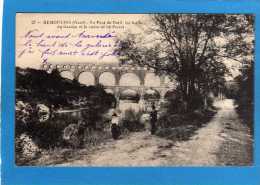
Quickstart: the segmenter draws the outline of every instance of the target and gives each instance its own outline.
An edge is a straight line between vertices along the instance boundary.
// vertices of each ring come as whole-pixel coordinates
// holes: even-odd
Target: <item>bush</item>
[[[63,135],[63,131],[69,124],[77,124],[82,119],[87,122],[86,127],[102,131],[104,127],[102,117],[105,112],[114,105],[116,100],[114,96],[106,93],[102,85],[92,86],[86,86],[82,85],[77,82],[62,78],[57,71],[54,71],[50,74],[42,70],[16,68],[17,81],[16,82],[16,126],[15,130],[16,138],[19,138],[21,134],[26,134],[41,148],[46,149],[50,149],[50,148],[67,146],[68,142],[64,142]],[[86,108],[85,111],[81,110],[80,116],[73,116],[72,113],[56,114],[55,110],[62,107],[64,109],[78,109],[82,107]],[[73,143],[77,143],[75,138]],[[70,142],[69,145],[73,145]]]
[[[163,114],[165,115],[161,115],[158,120],[159,126],[158,124],[159,128],[170,128],[175,127],[181,125],[183,125],[183,118],[184,120],[183,116],[182,116],[178,114],[173,114],[171,115],[167,114]]]
[[[137,112],[132,109],[129,109],[125,111],[123,119],[121,121],[121,126],[123,129],[127,129],[128,131],[133,132],[140,131],[144,129],[145,125],[140,122],[141,118],[141,117],[143,114],[142,110]]]
[[[198,128],[202,127],[205,123],[209,122],[216,112],[214,111],[206,110],[202,109],[204,110],[198,110],[191,112],[179,114],[170,114],[167,112],[160,116],[158,120],[158,128],[159,128],[156,134],[158,136],[170,139],[177,139],[181,140],[188,139]]]
[[[96,146],[112,137],[110,131],[101,131],[89,129],[86,129],[84,133],[84,146],[87,147]]]
[[[179,126],[175,128],[166,128],[158,130],[156,133],[157,136],[165,138],[172,140],[179,141],[188,140],[190,136],[192,136],[197,129],[198,127],[190,125],[188,126]]]
[[[16,144],[15,153],[16,161],[19,165],[19,162],[24,161],[31,160],[35,158],[39,155],[41,151],[39,148],[36,144],[37,143],[33,142],[32,138],[26,134],[21,134],[20,136],[15,139],[15,146]]]
[[[84,126],[80,124],[71,124],[65,128],[63,134],[63,138],[66,142],[68,144],[74,148],[83,147],[89,147],[96,146],[102,142],[104,142],[106,139],[111,138],[111,133],[109,132],[101,131],[92,129]]]
[[[209,96],[211,95],[206,96],[202,94],[199,92],[194,92],[194,94],[188,98],[186,97],[185,99],[183,96],[183,92],[178,89],[178,88],[173,92],[165,95],[167,100],[165,104],[164,103],[164,108],[166,109],[169,114],[176,114],[180,113],[180,114],[189,112],[193,112],[194,110],[208,108],[208,107],[212,107],[214,101],[212,97]]]

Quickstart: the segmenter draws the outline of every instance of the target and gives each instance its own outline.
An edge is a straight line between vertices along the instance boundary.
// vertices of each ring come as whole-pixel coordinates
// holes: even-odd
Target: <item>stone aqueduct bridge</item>
[[[66,73],[71,75],[71,79],[76,79],[80,81],[81,77],[87,74],[88,78],[93,80],[92,84],[86,84],[89,85],[95,85],[100,83],[101,78],[104,79],[106,75],[110,77],[110,83],[103,84],[105,87],[107,92],[113,93],[118,100],[121,94],[125,91],[130,89],[138,93],[141,99],[144,97],[145,93],[152,90],[158,93],[160,97],[160,100],[164,101],[163,100],[167,92],[172,89],[167,85],[166,81],[167,77],[165,76],[157,76],[154,74],[154,70],[144,67],[123,66],[101,65],[90,64],[74,63],[62,63],[56,64],[58,63],[52,64],[48,63],[42,65],[42,69],[48,71],[46,72],[50,72],[56,68],[61,74],[65,72]],[[131,79],[127,78],[127,76],[134,76],[137,80],[136,84],[130,83]]]

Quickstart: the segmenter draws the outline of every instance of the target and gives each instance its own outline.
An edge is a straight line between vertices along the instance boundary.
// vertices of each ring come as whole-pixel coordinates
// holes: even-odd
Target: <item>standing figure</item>
[[[111,123],[111,131],[113,139],[116,139],[114,140],[118,139],[118,138],[120,134],[119,122],[119,118],[117,114],[115,113],[113,113]]]
[[[86,124],[83,120],[79,120],[77,126],[78,124],[78,135],[79,143],[79,147],[83,147],[84,143],[85,135],[86,128]]]
[[[155,134],[157,127],[156,129],[157,115],[157,111],[156,111],[154,103],[152,105],[152,109],[150,113],[150,117],[151,129],[151,133],[152,135]]]

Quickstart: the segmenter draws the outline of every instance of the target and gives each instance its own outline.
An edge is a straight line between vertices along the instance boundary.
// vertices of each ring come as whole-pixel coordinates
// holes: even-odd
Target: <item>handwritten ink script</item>
[[[150,18],[148,15],[140,14],[85,14],[63,13],[17,13],[16,18],[16,49],[15,53],[16,57],[16,65],[25,68],[25,67],[38,68],[44,63],[69,63],[73,62],[78,63],[118,63],[119,59],[117,49],[120,44],[120,40],[124,38],[128,33],[140,35],[146,34],[144,31],[148,25]]]
[[[101,60],[107,57],[113,56],[117,56],[118,54],[115,50],[119,43],[115,31],[107,32],[100,32],[96,34],[90,33],[86,31],[76,31],[65,33],[57,34],[53,34],[47,33],[38,29],[30,29],[23,35],[21,37],[22,42],[20,44],[19,50],[17,54],[17,58],[22,58],[27,55],[38,53],[43,61],[47,61],[50,57],[59,56],[94,57]]]

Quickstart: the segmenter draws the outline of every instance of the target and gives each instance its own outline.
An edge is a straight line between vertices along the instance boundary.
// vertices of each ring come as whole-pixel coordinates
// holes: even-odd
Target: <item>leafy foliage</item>
[[[79,120],[83,120],[86,128],[97,129],[101,127],[98,124],[102,118],[103,113],[107,111],[114,103],[115,99],[113,95],[107,94],[102,85],[94,86],[84,86],[76,82],[62,78],[57,71],[54,71],[50,74],[42,70],[30,69],[24,69],[16,68],[16,101],[20,102],[21,106],[16,112],[16,137],[18,137],[24,133],[31,137],[40,148],[52,148],[58,146],[63,146],[64,144],[62,136],[64,128],[71,124],[78,124]],[[37,105],[42,104],[52,109],[50,119],[44,122],[40,122],[39,118],[37,115]],[[81,117],[77,117],[69,115],[59,115],[55,113],[55,110],[62,107],[64,109],[76,109],[83,108]],[[81,104],[78,103],[82,100]]]
[[[251,132],[253,132],[253,128],[254,104],[254,88],[253,71],[253,67],[251,66],[248,68],[243,69],[242,74],[236,78],[236,82],[238,83],[238,88],[239,88],[235,97],[238,106],[237,110],[240,116],[243,120],[249,127],[251,130]]]
[[[131,132],[139,131],[144,129],[144,123],[143,125],[140,121],[143,114],[142,110],[137,112],[131,109],[129,109],[125,111],[123,119],[122,118],[121,123],[122,129],[126,129]]]
[[[230,72],[223,61],[227,59],[238,62],[243,62],[240,59],[252,56],[253,50],[253,17],[250,15],[235,15],[213,14],[159,14],[155,15],[151,15],[152,23],[148,29],[146,37],[135,35],[130,33],[126,37],[121,39],[118,49],[119,57],[122,63],[141,66],[147,66],[154,69],[158,73],[165,74],[178,81],[182,101],[186,102],[188,109],[193,110],[193,98],[199,96],[207,97],[210,91],[217,92],[225,87],[225,75],[230,75]]]

